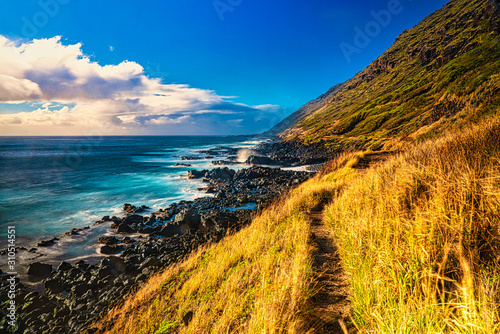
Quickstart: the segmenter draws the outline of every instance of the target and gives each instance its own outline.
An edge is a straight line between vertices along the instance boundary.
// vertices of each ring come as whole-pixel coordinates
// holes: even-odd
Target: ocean
[[[220,160],[220,157],[208,158],[195,151],[221,146],[238,147],[250,147],[256,144],[255,139],[242,137],[188,136],[123,136],[119,137],[0,137],[0,239],[7,241],[7,226],[16,226],[16,246],[29,246],[38,241],[59,235],[72,229],[87,226],[106,215],[123,215],[122,207],[125,202],[138,206],[146,205],[155,211],[176,201],[192,199],[206,195],[196,190],[201,186],[199,182],[180,177],[190,169],[210,168],[211,160]],[[201,160],[180,160],[185,156],[200,155]],[[179,163],[190,163],[193,167],[175,166]],[[6,243],[0,242],[1,248],[6,247]]]

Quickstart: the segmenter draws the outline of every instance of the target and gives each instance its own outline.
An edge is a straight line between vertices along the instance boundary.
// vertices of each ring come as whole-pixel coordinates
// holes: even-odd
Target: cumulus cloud
[[[0,101],[4,100],[9,101],[22,101],[26,100],[35,99],[41,97],[42,93],[39,86],[34,82],[27,79],[22,79],[7,75],[3,74],[0,74]]]
[[[101,134],[225,134],[248,133],[266,130],[283,116],[278,107],[273,105],[251,106],[230,101],[231,97],[220,96],[213,91],[195,88],[180,84],[163,84],[160,79],[146,76],[143,67],[135,62],[124,61],[116,65],[102,65],[94,62],[81,51],[82,44],[64,45],[59,36],[47,39],[37,39],[27,42],[14,41],[0,35],[0,103],[10,104],[31,102],[39,106],[30,112],[5,113],[0,115],[0,130],[2,134],[86,134],[90,130],[100,129]]]

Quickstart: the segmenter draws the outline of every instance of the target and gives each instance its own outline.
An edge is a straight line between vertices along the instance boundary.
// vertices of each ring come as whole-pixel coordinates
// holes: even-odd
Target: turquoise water
[[[97,138],[75,137],[28,137],[14,138],[0,137],[0,237],[6,241],[7,225],[15,225],[18,243],[28,245],[36,241],[59,235],[73,228],[88,226],[103,216],[122,214],[122,204],[127,203],[149,206],[153,209],[158,209],[176,201],[202,196],[197,190],[201,183],[179,177],[190,169],[197,168],[209,168],[211,161],[219,158],[184,161],[179,156],[196,154],[197,150],[221,146],[244,147],[256,144],[250,138],[228,137],[164,136],[166,137],[103,137]],[[176,163],[190,163],[194,167],[177,167]]]

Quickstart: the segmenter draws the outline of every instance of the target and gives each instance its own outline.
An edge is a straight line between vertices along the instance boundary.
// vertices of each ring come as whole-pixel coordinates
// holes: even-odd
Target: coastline
[[[194,199],[199,193],[194,182],[189,183],[177,176],[187,173],[187,169],[210,165],[211,161],[219,158],[206,158],[192,161],[182,160],[182,156],[193,153],[194,150],[219,146],[231,146],[236,145],[253,146],[254,138],[236,139],[225,136],[202,137],[186,136],[116,136],[112,137],[38,137],[0,138],[0,163],[3,174],[0,184],[0,238],[6,240],[7,224],[17,226],[17,239],[19,246],[29,247],[37,241],[60,235],[72,229],[87,226],[106,215],[119,215],[123,204],[128,202],[146,204],[151,207],[159,208],[180,200]],[[191,164],[191,167],[176,165],[182,163]],[[7,247],[0,242],[0,249]]]
[[[44,326],[51,327],[51,333],[79,331],[123,298],[126,294],[140,286],[148,277],[169,265],[181,260],[194,249],[208,242],[218,242],[228,233],[233,233],[249,223],[253,214],[282,193],[307,180],[313,173],[293,170],[304,168],[301,162],[311,162],[311,156],[296,156],[291,159],[290,149],[287,145],[280,147],[281,153],[276,148],[276,144],[267,142],[251,149],[254,156],[246,156],[246,162],[254,167],[243,166],[228,159],[229,163],[207,170],[189,172],[187,176],[191,182],[200,182],[206,186],[198,191],[204,191],[207,196],[188,201],[184,200],[153,212],[131,206],[125,207],[129,212],[120,217],[107,215],[90,226],[67,231],[60,238],[41,241],[35,248],[19,250],[32,257],[31,264],[26,268],[29,275],[19,275],[17,286],[17,297],[21,300],[18,312],[21,328],[27,330]],[[97,254],[69,259],[63,257],[41,258],[39,249],[50,252],[69,240],[88,241],[97,237],[100,242]],[[3,274],[0,295],[8,288]],[[204,151],[204,153],[221,149],[216,147]],[[275,167],[258,167],[259,163]],[[91,241],[87,246],[96,247]]]

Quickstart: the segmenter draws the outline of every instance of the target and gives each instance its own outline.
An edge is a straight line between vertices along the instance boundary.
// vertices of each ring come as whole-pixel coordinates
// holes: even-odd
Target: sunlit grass
[[[342,261],[351,278],[354,297],[352,317],[359,328],[382,333],[496,333],[499,329],[500,217],[500,122],[493,121],[455,135],[448,135],[438,140],[427,142],[389,161],[380,167],[359,173],[326,210],[326,222],[331,226],[335,240],[341,252]]]

